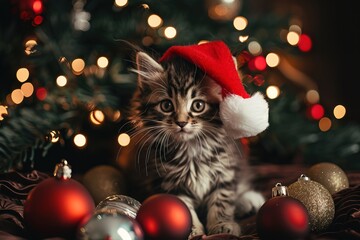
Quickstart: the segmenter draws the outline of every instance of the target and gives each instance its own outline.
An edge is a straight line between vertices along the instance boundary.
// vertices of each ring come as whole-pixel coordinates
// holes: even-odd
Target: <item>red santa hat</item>
[[[165,61],[175,56],[179,56],[196,65],[206,74],[214,80],[221,86],[223,99],[220,103],[220,117],[228,134],[234,138],[248,137],[257,135],[265,130],[268,126],[268,104],[263,95],[259,91],[251,96],[245,89],[239,76],[234,59],[227,45],[222,41],[212,41],[200,45],[178,46],[173,46],[168,49],[161,58],[160,62]]]

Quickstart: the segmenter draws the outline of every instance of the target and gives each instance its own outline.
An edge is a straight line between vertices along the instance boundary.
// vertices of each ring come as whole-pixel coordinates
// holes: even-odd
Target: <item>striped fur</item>
[[[247,163],[241,151],[241,147],[238,142],[227,136],[219,116],[219,102],[221,98],[220,87],[195,66],[183,60],[174,58],[162,66],[145,53],[141,52],[137,54],[137,67],[134,71],[138,74],[138,87],[131,102],[129,120],[133,127],[130,132],[132,139],[132,144],[120,150],[119,162],[129,175],[131,181],[129,195],[141,200],[152,194],[163,192],[175,194],[185,202],[192,213],[193,231],[190,236],[201,234],[228,233],[240,236],[240,226],[235,222],[236,216],[242,216],[257,210],[263,204],[264,200],[262,196],[251,189],[251,177]]]

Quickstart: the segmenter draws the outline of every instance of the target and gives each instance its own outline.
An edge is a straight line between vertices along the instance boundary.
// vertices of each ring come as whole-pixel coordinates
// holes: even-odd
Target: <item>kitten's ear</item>
[[[164,70],[162,66],[156,61],[154,59],[144,52],[139,51],[141,52],[137,52],[136,57],[136,69],[135,71],[138,75],[138,80],[141,88],[142,87],[144,83],[145,84],[155,81]]]

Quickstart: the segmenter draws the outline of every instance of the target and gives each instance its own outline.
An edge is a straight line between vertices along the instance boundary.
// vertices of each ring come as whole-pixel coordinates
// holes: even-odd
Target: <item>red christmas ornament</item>
[[[174,195],[168,194],[156,194],[144,200],[137,213],[136,219],[143,230],[146,240],[182,240],[187,239],[191,231],[192,223],[190,211],[183,201]]]
[[[259,210],[256,217],[257,231],[261,239],[266,240],[296,240],[305,239],[309,233],[310,230],[309,225],[309,216],[306,207],[298,200],[289,196],[288,195],[287,187],[283,186],[279,182],[272,190],[272,198],[265,202]]]
[[[75,180],[71,179],[71,169],[66,160],[63,160],[61,164],[57,164],[54,173],[54,177],[46,179],[39,183],[35,188],[31,190],[24,204],[24,221],[30,233],[39,238],[60,237],[74,239],[79,224],[91,217],[95,208],[94,202],[86,188]]]

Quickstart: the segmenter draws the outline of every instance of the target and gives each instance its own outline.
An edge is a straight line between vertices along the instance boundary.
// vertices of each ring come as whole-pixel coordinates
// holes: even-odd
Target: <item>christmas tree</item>
[[[274,3],[247,0],[161,1],[94,0],[90,1],[78,0],[61,2],[41,0],[13,0],[3,2],[0,11],[0,68],[1,72],[0,129],[0,171],[4,172],[18,169],[35,168],[41,170],[51,170],[56,162],[65,157],[78,171],[85,171],[96,165],[115,161],[119,147],[126,144],[127,135],[120,131],[126,122],[126,111],[137,79],[128,69],[133,66],[134,49],[123,40],[158,56],[172,45],[194,44],[212,40],[223,40],[230,46],[237,60],[247,88],[264,92],[270,103],[270,128],[260,135],[243,141],[251,150],[250,156],[254,163],[270,162],[279,164],[299,162],[309,164],[324,161],[334,162],[347,169],[360,168],[360,126],[344,116],[346,107],[330,98],[331,91],[322,94],[319,84],[327,77],[326,73],[317,81],[305,71],[311,63],[318,61],[316,53],[331,51],[321,44],[322,36],[316,33],[319,28],[311,27],[314,13],[305,11],[325,9],[320,3],[307,2],[302,5]],[[331,1],[326,9],[331,9],[336,3]],[[355,114],[355,110],[347,108],[348,112]]]

